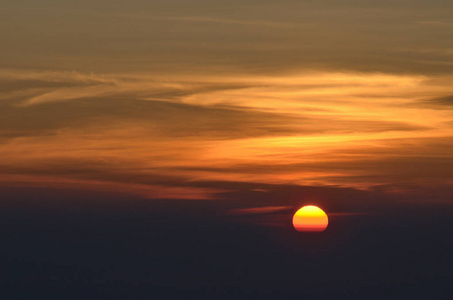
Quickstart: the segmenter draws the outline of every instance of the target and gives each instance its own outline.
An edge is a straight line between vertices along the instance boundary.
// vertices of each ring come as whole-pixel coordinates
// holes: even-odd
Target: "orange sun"
[[[294,214],[292,222],[295,229],[299,232],[323,232],[327,227],[328,223],[328,219],[327,215],[323,210],[316,206],[310,205],[301,208]]]

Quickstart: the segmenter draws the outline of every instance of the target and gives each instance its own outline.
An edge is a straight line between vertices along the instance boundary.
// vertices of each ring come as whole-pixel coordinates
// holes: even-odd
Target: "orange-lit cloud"
[[[90,73],[22,70],[9,69],[0,72],[1,101],[0,106],[0,151],[1,181],[7,182],[15,176],[33,176],[35,184],[49,185],[45,182],[77,182],[78,186],[104,182],[109,184],[96,184],[99,189],[109,190],[115,186],[138,185],[139,194],[149,197],[202,198],[215,198],[217,189],[210,185],[203,188],[203,182],[237,182],[350,187],[364,189],[387,186],[389,191],[407,191],[412,186],[449,186],[452,180],[451,170],[453,138],[453,112],[450,108],[449,75],[404,75],[369,73],[309,72],[291,75],[257,76],[196,75],[189,77],[182,75],[155,76],[151,74],[94,74]],[[24,179],[23,185],[32,183]]]

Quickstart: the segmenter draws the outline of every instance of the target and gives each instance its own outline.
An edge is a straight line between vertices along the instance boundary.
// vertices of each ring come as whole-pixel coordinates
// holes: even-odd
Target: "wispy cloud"
[[[110,193],[120,193],[126,195],[133,195],[145,198],[160,199],[206,200],[215,199],[217,194],[226,191],[219,189],[192,187],[170,186],[151,184],[143,184],[119,182],[102,180],[94,180],[67,178],[59,176],[25,175],[4,175],[0,174],[0,186],[17,187],[30,187],[51,188],[79,190],[98,191]]]
[[[189,22],[204,23],[210,23],[229,24],[233,25],[256,26],[272,27],[283,28],[292,28],[303,27],[303,24],[292,23],[286,22],[275,22],[264,20],[250,20],[232,19],[218,18],[198,16],[176,17],[178,16],[148,16],[146,17],[158,20],[175,21]]]
[[[150,74],[88,74],[68,72],[50,72],[9,70],[0,74],[0,86],[14,82],[0,103],[0,165],[4,180],[11,176],[33,175],[39,185],[55,177],[82,185],[96,182],[99,189],[112,189],[116,183],[126,192],[127,186],[137,184],[137,190],[148,197],[213,198],[218,191],[190,190],[204,182],[239,182],[261,184],[281,184],[350,187],[360,189],[371,189],[381,186],[393,186],[395,191],[401,186],[427,184],[448,185],[451,180],[452,111],[426,105],[423,99],[435,99],[434,103],[448,101],[450,76],[421,76],[368,73],[313,72],[290,75],[267,76],[237,75],[188,76],[180,75],[161,77]],[[107,179],[109,183],[99,184]]]
[[[238,215],[244,215],[263,214],[267,214],[277,212],[286,211],[292,209],[292,207],[290,206],[266,206],[264,207],[255,207],[238,209],[232,210],[228,212],[229,214]]]

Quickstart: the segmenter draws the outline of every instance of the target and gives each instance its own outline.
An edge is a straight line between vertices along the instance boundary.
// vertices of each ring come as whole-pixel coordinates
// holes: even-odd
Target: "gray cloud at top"
[[[448,1],[317,1],[310,2],[289,1],[134,1],[126,3],[121,1],[79,1],[75,3],[67,1],[22,1],[7,4],[2,12],[0,23],[0,33],[4,46],[0,51],[1,64],[11,67],[61,68],[88,71],[115,71],[176,72],[225,71],[262,73],[293,72],[302,69],[328,69],[407,73],[449,73],[452,67],[453,43],[451,39],[453,28],[451,20],[453,5]]]

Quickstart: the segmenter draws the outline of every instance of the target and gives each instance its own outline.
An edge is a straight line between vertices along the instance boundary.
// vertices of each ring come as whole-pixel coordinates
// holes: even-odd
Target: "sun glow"
[[[326,214],[323,210],[316,206],[310,205],[301,208],[294,214],[292,222],[295,229],[299,232],[323,232],[327,228],[328,224],[328,218]]]

